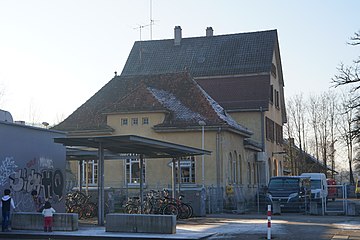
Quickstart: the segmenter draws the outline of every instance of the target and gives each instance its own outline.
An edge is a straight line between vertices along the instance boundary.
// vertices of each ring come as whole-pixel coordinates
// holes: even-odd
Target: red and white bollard
[[[268,205],[268,209],[267,214],[268,221],[267,236],[267,240],[271,240],[271,205]]]

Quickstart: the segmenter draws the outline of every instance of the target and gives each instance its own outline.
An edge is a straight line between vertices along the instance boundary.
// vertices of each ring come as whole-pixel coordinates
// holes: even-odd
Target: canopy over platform
[[[98,158],[98,207],[98,225],[104,225],[104,170],[105,150],[106,150],[113,154],[140,154],[140,172],[143,172],[143,159],[145,158],[149,159],[160,158],[173,158],[173,165],[175,165],[175,159],[179,159],[182,157],[186,156],[205,155],[203,154],[211,155],[210,151],[200,149],[178,144],[132,135],[122,135],[118,136],[101,136],[79,137],[54,138],[55,143],[60,143],[66,146],[94,148],[98,150],[97,158]],[[78,151],[70,151],[67,155],[67,159],[72,159],[77,158],[82,159]],[[142,174],[140,174],[140,194],[141,202],[143,202],[143,184]],[[173,177],[172,181],[173,195],[175,191],[175,180],[174,167],[173,170]],[[86,159],[93,154],[83,154]],[[125,158],[120,158],[118,159],[122,160]]]
[[[212,153],[209,151],[200,149],[178,144],[142,137],[134,135],[124,135],[120,136],[105,136],[83,137],[78,137],[56,138],[53,140],[57,143],[61,143],[66,146],[83,146],[95,148],[99,149],[99,144],[101,143],[103,149],[105,149],[113,153],[123,153],[142,154],[146,158],[173,158],[185,156],[190,156],[201,155],[205,154],[209,155]]]

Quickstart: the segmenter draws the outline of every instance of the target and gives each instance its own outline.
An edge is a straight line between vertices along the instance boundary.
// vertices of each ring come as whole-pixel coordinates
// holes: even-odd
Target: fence
[[[207,188],[206,196],[207,194],[206,201],[206,212],[209,213],[219,213],[223,212],[223,207],[224,203],[223,194],[224,190],[223,187],[217,187],[211,186]]]

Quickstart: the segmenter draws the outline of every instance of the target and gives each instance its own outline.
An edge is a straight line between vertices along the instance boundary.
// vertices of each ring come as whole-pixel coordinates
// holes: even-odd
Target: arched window
[[[234,183],[238,184],[239,183],[238,178],[238,165],[237,154],[235,150],[233,156],[234,173]]]
[[[248,183],[250,186],[252,184],[251,179],[251,165],[249,161],[247,165],[248,165],[247,173]]]
[[[273,176],[278,176],[278,168],[277,161],[278,160],[274,159],[274,165],[273,172]]]
[[[272,175],[272,162],[270,158],[268,160],[268,167],[269,179]]]
[[[239,184],[243,184],[242,175],[242,159],[240,153],[238,156],[238,178]]]
[[[253,183],[256,184],[257,184],[257,168],[255,163],[253,163]]]
[[[283,174],[283,170],[282,163],[280,160],[279,165],[279,175],[282,176]]]
[[[228,160],[229,172],[228,172],[229,183],[231,183],[232,184],[236,182],[236,164],[235,160],[232,156],[232,154],[230,151],[229,156],[229,162]]]

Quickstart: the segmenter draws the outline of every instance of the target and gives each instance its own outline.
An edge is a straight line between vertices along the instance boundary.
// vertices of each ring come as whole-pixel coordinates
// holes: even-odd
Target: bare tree
[[[330,117],[329,115],[330,135],[330,143],[329,148],[330,146],[329,156],[331,163],[331,177],[334,178],[335,168],[335,142],[337,142],[336,135],[336,129],[338,121],[338,101],[337,97],[334,93],[330,92],[329,93],[328,97],[329,101],[329,109]]]
[[[312,129],[314,135],[315,153],[316,159],[319,159],[320,154],[319,153],[319,132],[318,128],[320,120],[319,111],[320,105],[319,101],[318,96],[314,95],[311,95],[309,101],[309,106],[308,110],[309,112],[309,119],[310,125]]]
[[[284,130],[285,138],[288,139],[288,144],[285,145],[287,154],[284,158],[284,167],[288,169],[291,169],[291,173],[294,174],[297,172],[295,160],[296,158],[294,150],[293,152],[294,142],[294,134],[293,136],[294,130],[293,121],[290,121],[289,114],[287,114],[287,122],[284,126]],[[288,104],[290,104],[291,103],[287,103],[288,109],[288,113],[290,108]]]
[[[294,138],[296,143],[299,147],[300,152],[299,161],[294,161],[294,170],[293,174],[297,175],[303,172],[303,168],[305,164],[304,153],[306,150],[305,137],[306,133],[305,124],[306,123],[305,118],[305,113],[306,105],[303,99],[303,94],[299,94],[288,100],[287,107],[289,119],[288,124],[292,124],[290,125],[293,126],[294,134]]]
[[[330,93],[322,93],[319,99],[319,107],[317,111],[318,117],[318,125],[317,129],[319,138],[319,144],[318,148],[320,149],[320,155],[323,162],[324,168],[324,173],[327,174],[328,164],[328,158],[331,153],[331,147],[334,136],[333,134],[334,130],[334,120],[333,122],[334,116],[334,96]]]
[[[350,183],[354,184],[353,170],[352,166],[354,149],[354,142],[356,138],[355,132],[353,131],[355,122],[353,121],[355,109],[351,108],[348,107],[350,102],[352,101],[353,95],[352,97],[350,93],[346,95],[344,94],[342,98],[342,101],[340,107],[341,116],[338,129],[339,129],[340,135],[342,139],[346,145],[347,149],[347,155],[349,166]]]
[[[358,110],[360,106],[360,95],[358,90],[360,89],[360,55],[359,58],[353,61],[352,65],[348,66],[342,63],[340,65],[337,69],[338,70],[338,74],[334,76],[333,81],[336,87],[345,85],[351,86],[351,90],[353,97],[349,103],[348,108],[356,109],[358,111],[354,115],[352,120],[355,124],[354,132],[357,137],[360,137],[360,113]],[[352,46],[356,46],[360,45],[360,31],[354,33],[354,36],[350,38],[350,42],[348,44]]]

